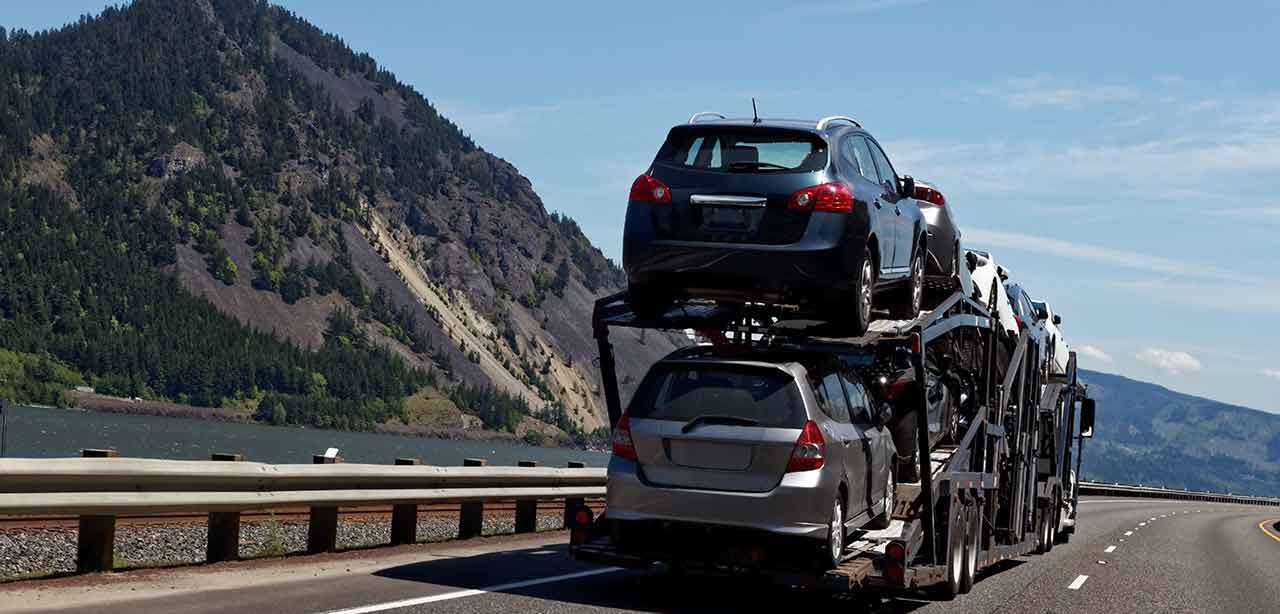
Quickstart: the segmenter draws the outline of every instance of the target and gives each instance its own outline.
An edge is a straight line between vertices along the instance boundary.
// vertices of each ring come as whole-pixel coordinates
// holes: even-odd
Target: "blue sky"
[[[700,110],[746,115],[754,95],[765,117],[855,116],[877,136],[900,171],[938,182],[960,221],[969,247],[989,248],[1020,282],[1056,307],[1085,367],[1152,381],[1186,392],[1280,413],[1280,123],[1280,46],[1271,42],[1280,23],[1280,9],[1268,3],[1079,2],[1063,3],[842,0],[828,2],[636,3],[354,2],[310,0],[282,3],[377,60],[417,89],[488,150],[518,165],[550,208],[571,214],[608,255],[618,258],[626,189],[651,159],[668,128]],[[3,25],[41,30],[101,9],[103,2],[71,1],[7,5]]]

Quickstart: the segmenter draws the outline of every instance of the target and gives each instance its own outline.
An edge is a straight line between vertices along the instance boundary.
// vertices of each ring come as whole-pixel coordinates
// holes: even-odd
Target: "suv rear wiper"
[[[739,170],[759,170],[764,169],[791,170],[791,168],[786,166],[768,162],[752,161],[739,161],[728,164],[728,170],[732,171]]]
[[[716,424],[740,426],[755,426],[759,424],[759,421],[753,419],[728,415],[702,415],[694,418],[685,424],[680,431],[683,433],[688,433],[696,427],[703,424]]]

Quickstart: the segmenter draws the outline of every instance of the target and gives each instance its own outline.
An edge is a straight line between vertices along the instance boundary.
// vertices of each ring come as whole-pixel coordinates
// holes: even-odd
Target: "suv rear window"
[[[828,159],[826,142],[816,135],[801,131],[760,128],[724,128],[707,127],[673,129],[657,156],[656,163],[683,168],[732,172],[813,172],[825,168]]]
[[[752,420],[762,427],[801,428],[806,419],[801,398],[792,377],[785,372],[775,369],[745,366],[689,363],[657,364],[648,374],[637,391],[627,411],[629,416],[636,419],[668,420],[686,422],[700,416],[730,416]]]

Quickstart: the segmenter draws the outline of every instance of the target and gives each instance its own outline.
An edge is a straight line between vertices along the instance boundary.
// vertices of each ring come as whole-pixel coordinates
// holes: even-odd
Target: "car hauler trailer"
[[[885,530],[853,532],[841,564],[828,571],[771,567],[747,542],[710,552],[683,550],[660,557],[623,550],[613,541],[607,509],[596,519],[584,508],[571,516],[571,553],[578,559],[611,565],[646,567],[659,560],[693,572],[762,574],[787,584],[850,590],[857,587],[930,588],[945,598],[968,592],[978,569],[1032,552],[1049,552],[1061,529],[1073,525],[1076,493],[1069,476],[1073,459],[1078,466],[1083,441],[1075,432],[1077,401],[1085,397],[1072,353],[1066,375],[1051,382],[1041,381],[1040,352],[1026,332],[1009,340],[991,314],[995,310],[958,292],[911,321],[875,320],[866,334],[857,338],[823,337],[826,324],[769,306],[690,301],[678,303],[658,317],[643,317],[634,310],[625,291],[596,301],[592,328],[598,344],[602,382],[611,426],[623,415],[610,336],[610,327],[695,331],[720,342],[778,347],[833,346],[874,347],[880,355],[909,356],[915,385],[924,386],[930,377],[948,376],[967,392],[957,403],[960,429],[937,445],[930,446],[930,408],[924,392],[907,396],[917,407],[895,406],[895,412],[914,417],[919,482],[898,484],[891,525]],[[1093,402],[1084,399],[1087,409],[1080,412],[1081,432],[1091,431]]]

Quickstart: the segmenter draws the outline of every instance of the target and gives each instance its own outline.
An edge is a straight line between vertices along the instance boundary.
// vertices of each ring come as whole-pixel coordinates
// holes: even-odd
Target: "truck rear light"
[[[891,582],[896,584],[900,584],[904,581],[904,576],[906,553],[906,546],[904,542],[895,540],[890,542],[885,549],[886,558],[884,571],[886,579]]]
[[[942,193],[935,188],[928,186],[917,184],[914,191],[914,198],[940,206],[945,206],[946,202],[945,198]]]
[[[792,194],[788,201],[787,208],[794,211],[806,211],[848,213],[852,212],[853,198],[850,190],[845,184],[838,182],[830,182],[802,189]]]
[[[629,416],[624,412],[614,429],[612,439],[612,454],[617,457],[628,460],[635,461],[638,459],[629,428]]]
[[[671,204],[671,191],[664,183],[648,174],[641,174],[633,183],[630,190],[629,200],[636,202],[645,202],[657,204]]]
[[[819,469],[824,465],[826,447],[824,439],[818,426],[814,421],[810,420],[805,425],[794,447],[786,468],[786,473],[809,471]]]

